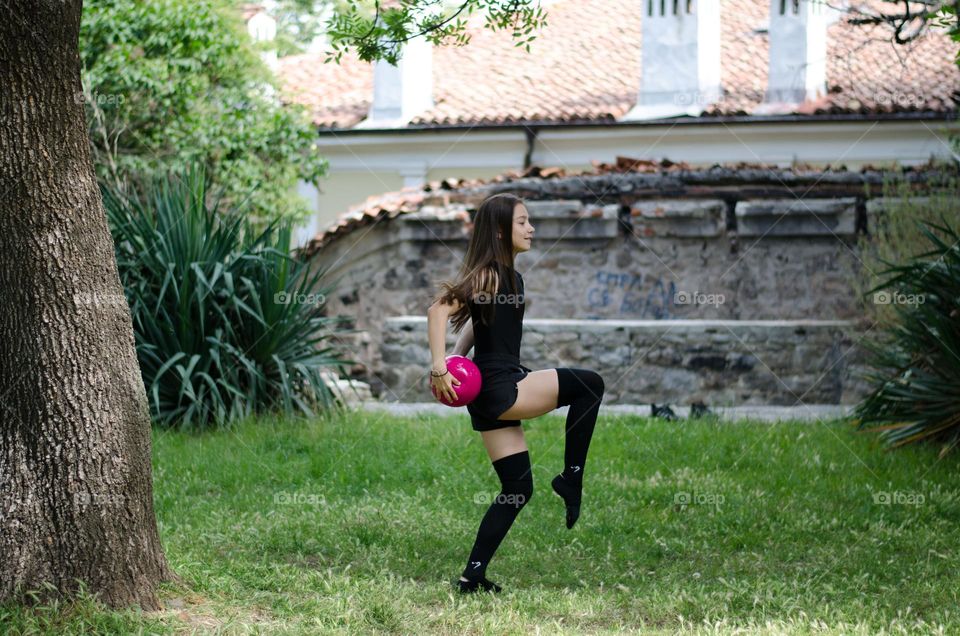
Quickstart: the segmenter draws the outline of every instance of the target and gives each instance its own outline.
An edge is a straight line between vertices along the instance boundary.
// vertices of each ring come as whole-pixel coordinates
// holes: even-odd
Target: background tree
[[[328,12],[333,11],[346,11],[349,5],[347,0],[278,0],[270,13],[277,20],[277,31],[274,43],[279,57],[304,53],[316,38],[323,36]]]
[[[847,6],[837,7],[850,13],[849,21],[855,25],[883,25],[889,28],[893,41],[898,44],[906,44],[923,35],[930,27],[947,28],[954,41],[960,41],[960,31],[957,24],[957,10],[960,5],[960,1],[930,0],[877,0],[873,2],[854,1]],[[960,52],[956,60],[960,65]]]
[[[452,2],[448,0],[374,0],[370,3],[350,0],[345,9],[339,6],[327,23],[327,32],[331,49],[327,61],[335,60],[339,62],[344,52],[350,48],[356,48],[359,59],[366,61],[385,59],[396,66],[402,44],[410,39],[421,35],[434,44],[463,46],[469,43],[470,37],[466,31],[467,19],[478,10],[485,13],[485,27],[495,31],[510,28],[518,46],[524,46],[529,53],[529,43],[536,38],[535,31],[546,24],[546,13],[538,0],[470,0]]]
[[[80,35],[83,93],[94,163],[98,176],[115,186],[184,170],[201,161],[216,187],[223,187],[227,205],[249,198],[249,213],[253,219],[267,220],[283,216],[296,221],[312,213],[306,201],[295,192],[298,180],[314,183],[326,173],[327,163],[319,154],[312,123],[301,105],[280,105],[274,77],[260,59],[242,21],[238,3],[225,0],[100,0],[88,3],[82,19]]]
[[[113,247],[95,174],[85,116],[79,44],[82,0],[26,0],[9,5],[0,26],[0,306],[0,528],[0,602],[25,599],[28,591],[40,590],[39,601],[55,594],[73,595],[83,580],[90,592],[113,607],[136,604],[146,609],[159,609],[155,590],[160,582],[175,578],[161,549],[153,503],[150,426],[146,395],[137,362],[130,312],[119,281]],[[189,60],[196,51],[171,44],[169,54],[177,60]],[[179,33],[188,42],[203,38],[199,33]],[[198,1],[188,5],[166,4],[200,12]],[[171,102],[162,100],[150,107],[169,107]],[[501,17],[499,2],[489,5]],[[142,53],[152,58],[149,46]]]
[[[0,300],[0,504],[0,602],[22,598],[23,592],[46,588],[39,597],[77,592],[79,579],[99,598],[113,607],[134,604],[157,610],[156,589],[160,582],[174,578],[161,548],[153,505],[150,425],[145,392],[137,364],[131,318],[119,280],[113,247],[95,178],[82,105],[78,41],[82,0],[26,0],[7,5],[0,29]]]

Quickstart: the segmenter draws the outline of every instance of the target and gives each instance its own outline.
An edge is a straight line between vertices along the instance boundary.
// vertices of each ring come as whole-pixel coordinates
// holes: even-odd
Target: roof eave
[[[949,121],[958,119],[959,111],[921,111],[915,112],[881,113],[832,113],[813,115],[789,114],[759,116],[755,115],[690,116],[653,120],[634,121],[602,120],[577,120],[560,122],[547,120],[531,120],[515,122],[473,124],[466,123],[448,124],[412,124],[404,127],[382,128],[339,128],[321,127],[317,129],[318,135],[358,135],[391,133],[396,134],[411,134],[440,131],[481,130],[575,128],[604,128],[708,125],[713,124],[762,124],[867,121]]]

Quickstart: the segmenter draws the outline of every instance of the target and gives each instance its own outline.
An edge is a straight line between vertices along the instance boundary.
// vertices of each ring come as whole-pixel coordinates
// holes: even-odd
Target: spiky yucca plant
[[[202,167],[193,167],[181,175],[172,175],[120,192],[104,184],[100,186],[115,242],[119,271],[132,312],[139,361],[153,417],[161,424],[187,427],[219,424],[262,411],[296,412],[311,415],[330,410],[339,404],[321,374],[335,368],[346,376],[346,365],[355,361],[341,358],[332,344],[338,336],[349,332],[338,318],[326,317],[323,302],[333,289],[322,284],[324,273],[291,256],[291,228],[278,222],[253,234],[241,208],[220,210],[221,195],[208,192],[209,182]]]
[[[865,376],[876,388],[854,409],[854,422],[859,430],[880,431],[889,448],[923,440],[942,443],[940,458],[960,443],[960,235],[942,214],[940,224],[924,220],[920,229],[933,249],[917,255],[904,264],[886,263],[890,267],[880,274],[889,277],[867,292],[881,302],[892,302],[899,319],[874,342],[865,341],[871,369]],[[882,424],[868,429],[867,424]]]

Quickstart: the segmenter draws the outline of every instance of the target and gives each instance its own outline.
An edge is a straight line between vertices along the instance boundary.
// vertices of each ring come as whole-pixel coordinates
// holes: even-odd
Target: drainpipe
[[[532,160],[532,156],[536,138],[539,130],[536,127],[524,126],[524,131],[526,139],[526,149],[524,158],[523,169],[526,170],[531,166]]]

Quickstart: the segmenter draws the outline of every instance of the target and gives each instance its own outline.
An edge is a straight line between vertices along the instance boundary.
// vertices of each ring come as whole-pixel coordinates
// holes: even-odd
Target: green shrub
[[[914,255],[903,264],[887,262],[888,268],[879,274],[885,279],[878,285],[867,291],[877,302],[890,308],[897,316],[892,325],[879,330],[880,336],[873,341],[865,339],[864,344],[869,354],[867,379],[877,387],[853,410],[857,425],[860,430],[883,431],[882,436],[891,448],[922,440],[943,442],[941,457],[955,447],[960,439],[960,237],[956,221],[949,221],[946,214],[940,214],[940,222],[924,221],[917,224],[917,229],[927,241],[927,250]],[[867,424],[882,424],[866,430]]]
[[[337,318],[325,317],[324,300],[333,290],[320,284],[324,273],[290,256],[291,228],[279,221],[254,234],[241,206],[220,210],[222,193],[214,197],[204,170],[193,166],[186,173],[147,181],[143,195],[102,184],[101,188],[114,239],[120,275],[132,313],[138,357],[153,417],[165,425],[200,426],[222,423],[257,412],[276,410],[311,415],[337,405],[321,374],[333,366],[346,376],[345,365],[354,361],[340,358],[331,343],[335,337],[348,332]]]
[[[897,323],[898,317],[892,305],[874,302],[873,296],[865,291],[882,284],[884,277],[882,273],[890,263],[903,263],[929,249],[929,243],[923,231],[923,221],[945,217],[951,224],[960,222],[960,208],[956,205],[960,192],[960,184],[950,171],[942,175],[933,172],[924,182],[922,190],[916,190],[917,184],[911,182],[900,173],[886,176],[882,188],[883,210],[870,216],[869,235],[860,242],[859,260],[862,265],[850,279],[860,303],[860,307],[867,323],[876,323],[885,329]]]
[[[91,151],[98,176],[117,187],[140,175],[158,176],[185,169],[194,162],[203,162],[214,184],[223,188],[224,200],[238,202],[249,196],[247,216],[264,224],[280,216],[294,221],[306,219],[310,212],[307,202],[295,192],[299,180],[315,184],[328,171],[328,162],[321,156],[316,141],[316,130],[306,109],[298,104],[281,104],[277,97],[280,86],[261,59],[242,22],[239,4],[230,0],[102,0],[84,3],[79,41],[82,66],[82,97],[88,125]]]

